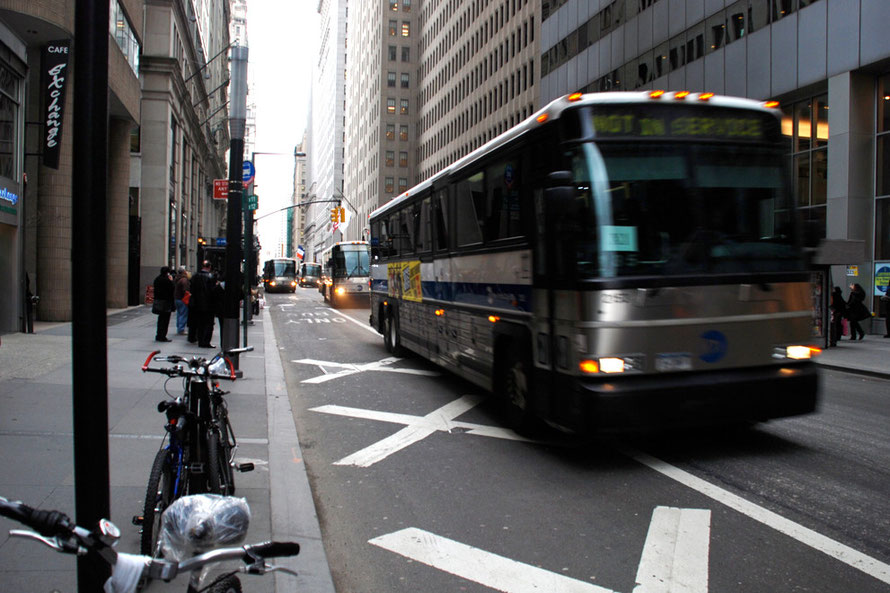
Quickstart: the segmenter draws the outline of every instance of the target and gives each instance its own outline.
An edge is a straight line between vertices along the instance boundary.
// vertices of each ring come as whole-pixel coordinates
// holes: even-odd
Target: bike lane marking
[[[517,561],[413,527],[370,539],[369,543],[413,560],[505,593],[537,593],[543,591],[558,591],[562,593],[616,593],[610,589]],[[711,511],[704,509],[685,509],[659,506],[654,510],[638,568],[634,593],[707,593]]]

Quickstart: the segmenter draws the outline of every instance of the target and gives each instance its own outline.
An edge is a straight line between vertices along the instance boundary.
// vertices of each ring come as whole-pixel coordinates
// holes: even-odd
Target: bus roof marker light
[[[545,123],[548,119],[549,118],[548,114],[545,113],[538,116],[537,116],[536,120],[540,123]]]
[[[495,323],[499,321],[500,319],[500,317],[494,315],[490,315],[488,318],[489,321],[493,323]]]
[[[444,315],[444,309],[436,309],[435,311],[435,315],[438,317],[440,317]]]
[[[682,100],[686,98],[690,93],[690,91],[679,91],[674,94],[674,98],[678,100]]]
[[[649,97],[653,99],[657,99],[662,97],[665,93],[665,91],[663,90],[657,89],[659,90],[654,90],[649,93]]]
[[[780,101],[767,101],[763,103],[764,106],[768,108],[778,108],[780,103],[778,102]]]
[[[568,101],[573,102],[580,100],[583,96],[583,93],[579,92],[576,92],[569,95],[568,96]]]
[[[707,92],[705,93],[701,93],[697,98],[701,101],[707,101],[713,97],[715,93],[711,92]]]

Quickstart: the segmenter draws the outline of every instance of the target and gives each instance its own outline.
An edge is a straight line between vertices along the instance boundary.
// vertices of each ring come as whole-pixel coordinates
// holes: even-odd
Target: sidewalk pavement
[[[252,513],[246,544],[273,539],[300,542],[299,556],[275,562],[299,572],[299,578],[282,573],[263,576],[241,575],[244,590],[268,592],[297,591],[333,593],[334,589],[321,538],[321,533],[300,449],[278,349],[268,313],[265,309],[248,330],[248,342],[255,350],[239,356],[244,378],[231,383],[223,382],[238,448],[235,460],[254,462],[256,470],[235,476],[236,495],[246,497]],[[0,482],[0,495],[38,507],[60,509],[74,518],[71,323],[35,323],[35,334],[7,334],[0,336]],[[123,531],[118,550],[138,554],[140,529],[130,519],[141,513],[149,470],[162,441],[164,416],[157,411],[157,403],[163,399],[166,376],[139,371],[149,353],[158,348],[162,353],[207,356],[217,352],[188,343],[185,336],[176,335],[174,314],[168,333],[171,343],[154,342],[156,318],[145,305],[109,312],[107,325],[108,407],[111,519]],[[21,526],[0,517],[0,591],[76,592],[76,562],[73,556],[58,554],[35,542],[6,536],[9,529]],[[169,584],[154,583],[149,591],[183,591],[188,580],[183,576]],[[171,393],[181,393],[181,379],[174,379],[165,385]],[[217,331],[212,340],[218,344]]]

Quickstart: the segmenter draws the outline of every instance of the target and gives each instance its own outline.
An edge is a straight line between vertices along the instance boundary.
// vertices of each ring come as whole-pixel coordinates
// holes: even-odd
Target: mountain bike
[[[228,414],[224,395],[229,393],[220,389],[217,379],[236,380],[239,376],[228,356],[237,353],[252,351],[253,347],[245,347],[218,354],[211,359],[195,356],[187,358],[179,355],[157,356],[159,351],[151,352],[142,367],[143,372],[165,373],[169,378],[182,377],[183,393],[176,397],[163,387],[172,400],[163,400],[158,405],[158,411],[166,415],[166,437],[155,457],[149,477],[142,515],[135,516],[132,523],[141,526],[141,554],[154,555],[158,553],[158,527],[162,512],[175,500],[184,495],[208,492],[223,495],[231,495],[235,493],[234,470],[245,472],[255,469],[252,463],[235,464],[234,457],[237,443]],[[153,362],[172,362],[172,366],[150,367]]]
[[[194,495],[180,498],[165,511],[163,523],[164,558],[116,552],[114,547],[120,537],[120,530],[110,521],[103,518],[93,530],[78,526],[63,512],[36,510],[20,502],[12,502],[0,496],[0,515],[22,523],[34,531],[13,529],[9,531],[10,536],[35,540],[61,553],[81,555],[94,554],[112,566],[112,574],[104,589],[113,593],[134,593],[141,584],[146,588],[154,579],[169,582],[181,574],[190,573],[187,592],[241,593],[241,584],[237,572],[259,575],[279,571],[297,576],[296,572],[286,568],[267,564],[265,559],[298,555],[300,547],[296,542],[268,542],[236,547],[219,547],[243,541],[249,522],[249,510],[245,500],[213,495]],[[204,588],[203,583],[210,565],[229,560],[239,560],[244,564],[236,570],[225,572]]]

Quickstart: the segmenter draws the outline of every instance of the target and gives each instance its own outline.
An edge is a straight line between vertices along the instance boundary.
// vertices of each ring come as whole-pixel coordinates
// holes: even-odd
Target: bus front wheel
[[[539,421],[534,411],[534,396],[531,380],[532,367],[530,351],[527,347],[514,343],[507,348],[501,368],[499,380],[499,391],[503,401],[507,423],[517,433],[528,436],[535,434],[539,427]]]
[[[384,315],[384,342],[387,351],[395,356],[401,356],[403,352],[400,342],[399,334],[398,319],[397,312],[393,309],[388,309]]]

